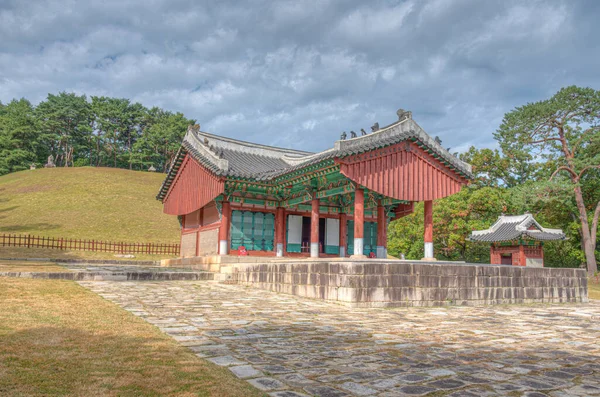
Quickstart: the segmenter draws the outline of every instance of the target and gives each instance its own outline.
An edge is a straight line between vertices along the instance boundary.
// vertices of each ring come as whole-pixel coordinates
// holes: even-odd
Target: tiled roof
[[[489,229],[478,231],[473,231],[469,238],[470,241],[483,242],[494,242],[511,241],[523,238],[528,238],[541,241],[562,240],[566,239],[565,234],[559,229],[551,229],[542,227],[533,217],[531,214],[527,213],[526,214],[517,216],[500,216],[496,222]]]
[[[194,158],[200,161],[209,160],[209,162],[216,166],[215,172],[219,175],[257,179],[264,179],[265,175],[276,170],[283,170],[289,168],[290,164],[283,158],[300,158],[312,155],[310,152],[280,148],[241,141],[201,132],[189,131],[184,140],[184,146],[196,149],[190,152]]]
[[[360,153],[412,139],[416,139],[437,155],[466,176],[471,178],[471,166],[452,155],[437,142],[433,139],[411,118],[405,118],[370,134],[350,139],[336,141],[333,148],[317,153],[281,148],[257,144],[219,136],[194,130],[191,126],[184,138],[180,152],[181,157],[188,153],[201,164],[219,176],[236,177],[267,181],[295,170],[329,159],[338,158]],[[158,196],[162,199],[177,171],[181,158],[177,158],[174,162]]]

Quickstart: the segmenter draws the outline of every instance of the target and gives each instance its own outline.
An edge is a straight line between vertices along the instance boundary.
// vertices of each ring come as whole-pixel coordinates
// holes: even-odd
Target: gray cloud
[[[245,6],[233,1],[206,2],[157,0],[134,1],[118,0],[97,2],[0,0],[0,101],[23,97],[39,103],[50,92],[66,91],[131,98],[148,106],[160,106],[197,119],[205,131],[242,139],[315,151],[330,147],[342,131],[366,129],[375,121],[385,124],[394,121],[396,108],[412,109],[415,120],[431,134],[440,136],[445,145],[461,151],[469,146],[494,147],[492,135],[506,112],[524,103],[546,98],[563,86],[574,84],[599,88],[600,3],[593,1],[529,1],[482,2],[477,0],[387,1],[252,2]]]

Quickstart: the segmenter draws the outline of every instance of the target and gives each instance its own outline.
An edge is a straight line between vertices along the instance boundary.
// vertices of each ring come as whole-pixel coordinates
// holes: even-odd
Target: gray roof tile
[[[469,237],[469,241],[482,242],[493,242],[512,241],[522,238],[542,241],[561,240],[565,240],[567,236],[559,229],[551,229],[542,227],[533,217],[531,214],[527,213],[526,214],[517,216],[500,216],[496,222],[489,229],[478,231],[473,231]],[[533,224],[535,230],[529,230]]]

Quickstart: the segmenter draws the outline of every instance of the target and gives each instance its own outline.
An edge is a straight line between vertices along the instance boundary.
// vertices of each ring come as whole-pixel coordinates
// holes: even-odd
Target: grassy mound
[[[179,225],[176,217],[167,215],[162,212],[162,204],[155,198],[165,174],[106,168],[81,167],[83,168],[59,168],[17,172],[0,177],[0,233],[23,234],[57,237],[132,242],[159,242],[168,243],[179,242]]]

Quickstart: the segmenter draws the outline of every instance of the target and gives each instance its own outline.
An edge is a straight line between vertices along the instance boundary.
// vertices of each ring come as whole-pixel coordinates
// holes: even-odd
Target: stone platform
[[[226,269],[232,282],[287,294],[336,302],[356,307],[440,306],[449,305],[469,305],[582,302],[588,302],[586,272],[581,269],[531,268],[495,265],[413,262],[381,260],[349,261],[291,261],[284,262],[229,264]]]

